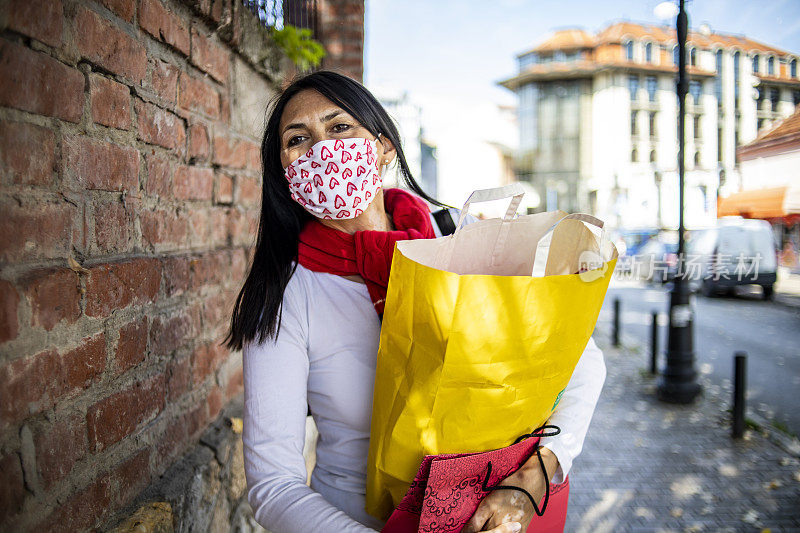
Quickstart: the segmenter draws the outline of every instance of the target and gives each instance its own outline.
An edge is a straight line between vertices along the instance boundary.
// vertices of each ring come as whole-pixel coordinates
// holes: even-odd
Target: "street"
[[[800,434],[800,411],[797,407],[800,390],[800,308],[777,302],[760,300],[759,295],[741,291],[739,295],[711,298],[696,296],[694,331],[696,370],[707,378],[711,385],[705,392],[731,397],[734,351],[747,352],[747,408],[749,413],[756,412],[779,429],[794,435]],[[651,313],[658,310],[660,327],[658,369],[663,368],[665,361],[669,294],[665,287],[637,282],[612,280],[596,327],[611,335],[614,299],[621,298],[622,343],[627,337],[644,347],[640,368],[650,368]]]

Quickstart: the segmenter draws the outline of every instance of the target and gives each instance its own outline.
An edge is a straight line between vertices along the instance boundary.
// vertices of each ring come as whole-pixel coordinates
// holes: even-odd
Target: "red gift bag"
[[[534,433],[520,437],[516,443],[507,447],[483,453],[430,455],[424,457],[417,474],[409,489],[382,529],[382,533],[459,533],[474,514],[483,498],[493,490],[522,490],[516,487],[503,486],[501,481],[515,472],[536,452],[542,434],[536,434],[541,428]],[[548,494],[537,505],[537,511],[526,532],[562,533],[565,524],[569,493],[569,482],[568,477],[563,483],[550,485]],[[540,509],[543,515],[538,515]]]

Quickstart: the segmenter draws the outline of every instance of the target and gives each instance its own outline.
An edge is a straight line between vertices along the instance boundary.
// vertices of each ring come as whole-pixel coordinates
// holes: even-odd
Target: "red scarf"
[[[342,276],[359,275],[365,280],[370,297],[379,316],[383,314],[391,264],[395,241],[435,237],[428,207],[422,200],[408,192],[400,189],[383,189],[383,196],[386,212],[391,215],[396,231],[357,231],[353,235],[325,226],[315,218],[305,225],[299,236],[298,260],[302,266],[316,272],[324,272]]]

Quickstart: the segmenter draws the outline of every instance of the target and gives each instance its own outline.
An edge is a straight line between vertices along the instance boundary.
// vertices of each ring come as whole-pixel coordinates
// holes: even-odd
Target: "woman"
[[[243,350],[245,412],[243,440],[248,496],[258,522],[273,533],[381,530],[383,522],[364,512],[366,472],[374,378],[382,312],[393,248],[395,241],[439,236],[426,203],[444,205],[426,195],[412,178],[400,145],[398,133],[386,111],[362,85],[336,73],[321,71],[296,80],[276,100],[267,123],[261,149],[263,169],[262,211],[253,263],[235,305],[228,340],[229,347]],[[550,423],[561,426],[563,432],[542,447],[548,477],[559,483],[568,472],[573,458],[579,453],[605,374],[602,354],[591,340]],[[498,491],[486,497],[465,531],[513,532],[527,526],[534,514],[530,502],[506,491]],[[546,479],[536,457],[507,480],[542,498]],[[315,467],[309,488],[303,454],[306,415],[309,409],[319,430]],[[381,188],[385,167],[395,161],[410,192]]]

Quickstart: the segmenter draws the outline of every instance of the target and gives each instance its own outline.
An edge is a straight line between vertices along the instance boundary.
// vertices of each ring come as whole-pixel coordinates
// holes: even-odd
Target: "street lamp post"
[[[685,273],[684,208],[684,162],[685,100],[688,90],[688,80],[686,72],[686,43],[688,28],[688,19],[684,6],[684,0],[680,0],[676,23],[679,53],[677,92],[679,107],[678,136],[679,212],[678,247],[678,257],[677,270],[673,280],[670,301],[668,344],[666,364],[658,383],[658,398],[663,401],[673,403],[691,403],[701,391],[694,365],[693,334],[693,311],[690,299],[688,280]]]

